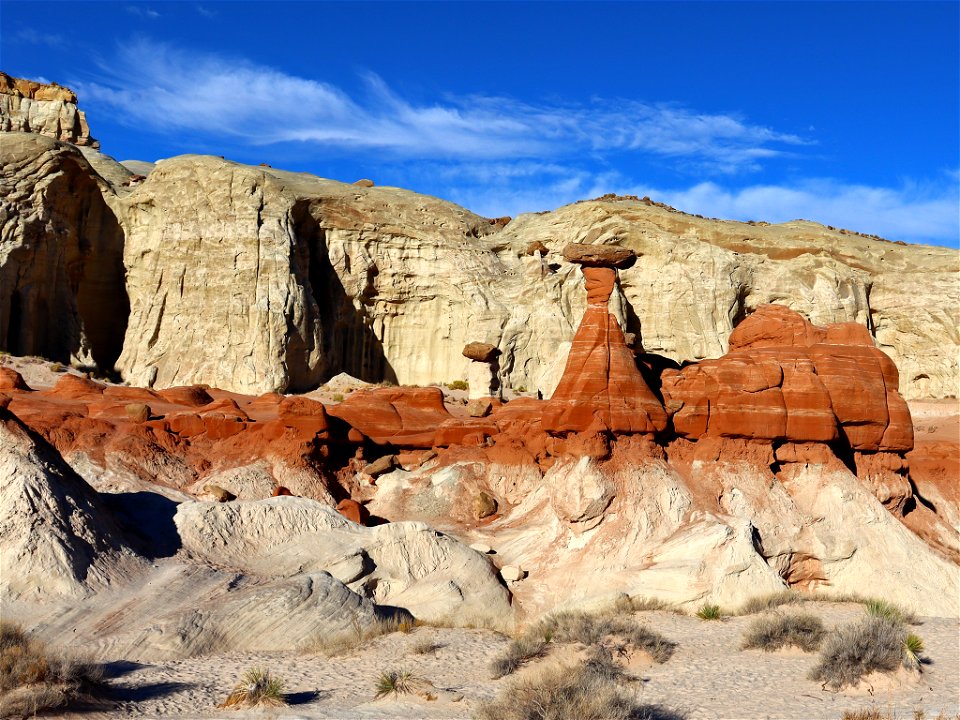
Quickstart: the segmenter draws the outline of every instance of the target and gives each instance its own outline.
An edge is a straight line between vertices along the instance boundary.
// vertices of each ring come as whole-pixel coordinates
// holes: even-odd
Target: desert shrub
[[[718,620],[722,618],[723,614],[721,608],[717,605],[708,603],[703,605],[697,610],[696,615],[699,618],[705,620]]]
[[[32,638],[18,625],[7,622],[0,622],[0,717],[27,716],[48,709],[64,707],[81,698],[92,694],[102,686],[103,672],[101,665],[84,661],[56,652],[44,643]]]
[[[849,685],[856,685],[862,677],[874,671],[889,672],[896,670],[903,660],[905,633],[903,625],[886,617],[868,616],[858,622],[838,629],[824,641],[819,661],[810,674],[811,679],[822,682],[824,686],[837,690]]]
[[[923,655],[924,645],[922,638],[917,635],[909,632],[903,639],[903,664],[905,668],[920,670],[924,659]]]
[[[381,699],[390,695],[398,696],[402,694],[409,694],[417,691],[417,680],[410,671],[402,670],[382,671],[376,682],[375,691],[376,689],[375,699]]]
[[[268,670],[260,668],[251,668],[245,674],[225,701],[218,706],[222,708],[280,707],[288,704],[284,694],[284,684],[282,680],[272,675]]]
[[[561,667],[546,669],[531,677],[509,683],[496,699],[480,706],[477,716],[480,720],[538,720],[574,718],[578,720],[682,720],[683,716],[657,706],[643,706],[637,703],[633,693],[628,690],[621,678],[608,679],[588,662],[577,668]]]
[[[563,612],[548,616],[512,641],[502,656],[494,660],[491,668],[496,678],[512,673],[529,660],[543,656],[547,651],[550,643],[579,643],[590,646],[609,642],[621,649],[631,648],[648,652],[656,663],[667,662],[674,650],[675,644],[641,624],[614,611],[597,615],[580,612]]]
[[[463,380],[455,380],[447,384],[447,387],[451,390],[457,390],[464,391],[469,390],[469,385],[467,381]]]
[[[916,624],[917,620],[914,614],[896,605],[880,599],[865,599],[863,603],[867,614],[870,616],[886,618],[899,623],[903,623]]]
[[[336,393],[332,395],[332,397],[333,401],[338,402],[342,402],[344,399],[344,395],[341,393]]]
[[[816,616],[806,613],[786,615],[770,615],[761,617],[753,621],[745,634],[742,645],[744,649],[754,648],[770,651],[790,646],[795,646],[807,652],[815,651],[820,647],[826,634],[826,630],[821,620]]]

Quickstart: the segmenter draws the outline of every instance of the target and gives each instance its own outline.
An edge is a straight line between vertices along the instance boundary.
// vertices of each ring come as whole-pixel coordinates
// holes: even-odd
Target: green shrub
[[[820,618],[810,614],[803,613],[790,615],[772,615],[760,617],[752,622],[744,637],[742,645],[744,649],[754,648],[771,651],[790,646],[797,647],[807,652],[815,651],[820,647],[826,634],[826,630]]]
[[[375,699],[381,699],[390,695],[398,696],[402,694],[409,694],[417,691],[417,679],[408,671],[402,670],[382,671],[376,682],[376,690]]]
[[[722,618],[723,614],[721,608],[717,605],[708,603],[703,605],[697,610],[696,615],[699,618],[705,620],[717,620]]]
[[[342,402],[344,399],[344,395],[340,393],[336,393],[332,395],[332,397],[333,401],[338,402]]]
[[[447,387],[451,390],[465,391],[469,390],[469,385],[467,381],[463,380],[455,380],[447,384]]]

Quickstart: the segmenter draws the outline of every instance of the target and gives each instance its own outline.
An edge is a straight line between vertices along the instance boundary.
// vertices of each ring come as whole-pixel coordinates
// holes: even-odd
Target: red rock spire
[[[610,246],[571,244],[564,249],[564,258],[581,266],[586,282],[588,306],[574,339],[562,379],[543,413],[542,428],[551,433],[580,432],[605,428],[619,434],[642,433],[652,434],[664,430],[667,424],[667,416],[663,407],[646,384],[638,369],[616,318],[609,312],[608,301],[617,282],[617,269],[631,266],[637,256],[630,250]]]

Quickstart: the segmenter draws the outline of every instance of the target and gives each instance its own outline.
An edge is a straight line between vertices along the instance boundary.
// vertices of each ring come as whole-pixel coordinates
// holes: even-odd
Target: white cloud
[[[59,47],[64,45],[65,39],[63,35],[55,33],[44,32],[40,32],[33,28],[20,28],[13,36],[13,39],[21,43],[35,45],[42,45],[50,47]]]
[[[553,209],[577,200],[596,197],[611,192],[622,195],[648,196],[688,213],[733,220],[761,220],[774,223],[803,219],[896,240],[927,242],[957,246],[960,242],[960,178],[956,171],[948,171],[935,181],[926,184],[906,183],[899,187],[883,187],[847,183],[830,179],[803,180],[792,184],[757,184],[740,187],[726,187],[714,182],[702,182],[686,188],[662,188],[633,184],[616,172],[597,173],[556,163],[518,162],[461,163],[438,167],[429,165],[418,170],[417,175],[439,177],[449,183],[446,197],[481,215],[492,217]]]
[[[757,168],[762,160],[785,154],[807,142],[803,138],[754,125],[732,114],[700,114],[678,105],[654,105],[628,100],[598,100],[586,105],[534,105],[507,98],[479,96],[447,97],[442,103],[415,104],[399,96],[376,75],[365,76],[364,91],[354,97],[333,84],[297,76],[235,58],[184,50],[142,39],[123,45],[117,57],[101,66],[101,76],[94,82],[75,82],[86,104],[109,106],[131,123],[147,124],[158,130],[227,134],[248,144],[305,143],[390,153],[394,156],[421,159],[499,159],[569,157],[577,154],[633,151],[691,162],[714,171],[729,172]]]

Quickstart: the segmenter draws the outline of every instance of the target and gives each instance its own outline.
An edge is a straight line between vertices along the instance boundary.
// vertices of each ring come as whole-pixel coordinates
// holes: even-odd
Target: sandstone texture
[[[54,84],[45,84],[13,77],[0,71],[0,131],[11,131],[40,134],[55,139],[81,146],[99,147],[99,142],[90,136],[90,131],[84,112],[78,109],[76,95],[70,89]]]
[[[174,519],[185,549],[195,556],[242,571],[268,577],[288,577],[302,573],[326,571],[362,596],[371,598],[378,604],[405,608],[419,618],[435,621],[467,617],[508,618],[512,613],[506,588],[497,580],[497,570],[484,556],[448,536],[442,535],[421,523],[392,523],[366,529],[312,499],[281,497],[259,501],[222,504],[196,502],[180,504]]]
[[[954,397],[960,381],[956,250],[893,243],[800,220],[776,225],[708,220],[634,198],[605,197],[494,224],[450,203],[394,188],[357,186],[264,167],[245,166],[208,156],[183,156],[158,162],[143,180],[110,158],[85,148],[85,164],[74,147],[27,133],[12,133],[3,140],[4,165],[15,169],[4,177],[4,230],[0,272],[16,276],[27,261],[22,255],[65,255],[69,273],[55,257],[35,258],[30,274],[44,273],[44,295],[77,295],[110,308],[110,350],[99,350],[98,366],[117,369],[130,383],[158,388],[203,383],[243,393],[309,390],[342,371],[368,382],[426,384],[467,378],[470,361],[460,349],[479,338],[500,350],[498,376],[502,386],[551,396],[561,375],[571,339],[585,309],[578,263],[619,265],[623,287],[612,295],[610,308],[624,332],[636,338],[633,349],[676,362],[720,357],[734,328],[761,305],[775,303],[792,308],[816,325],[857,322],[900,369],[904,397]],[[71,330],[54,344],[26,337],[43,333],[40,316],[70,303],[57,296],[42,304],[27,295],[0,308],[0,346],[15,352],[91,360],[80,330]],[[57,233],[90,238],[76,252]],[[80,308],[81,318],[88,326],[105,314]],[[582,249],[565,259],[561,251],[571,243]],[[87,339],[94,350],[105,343]]]

